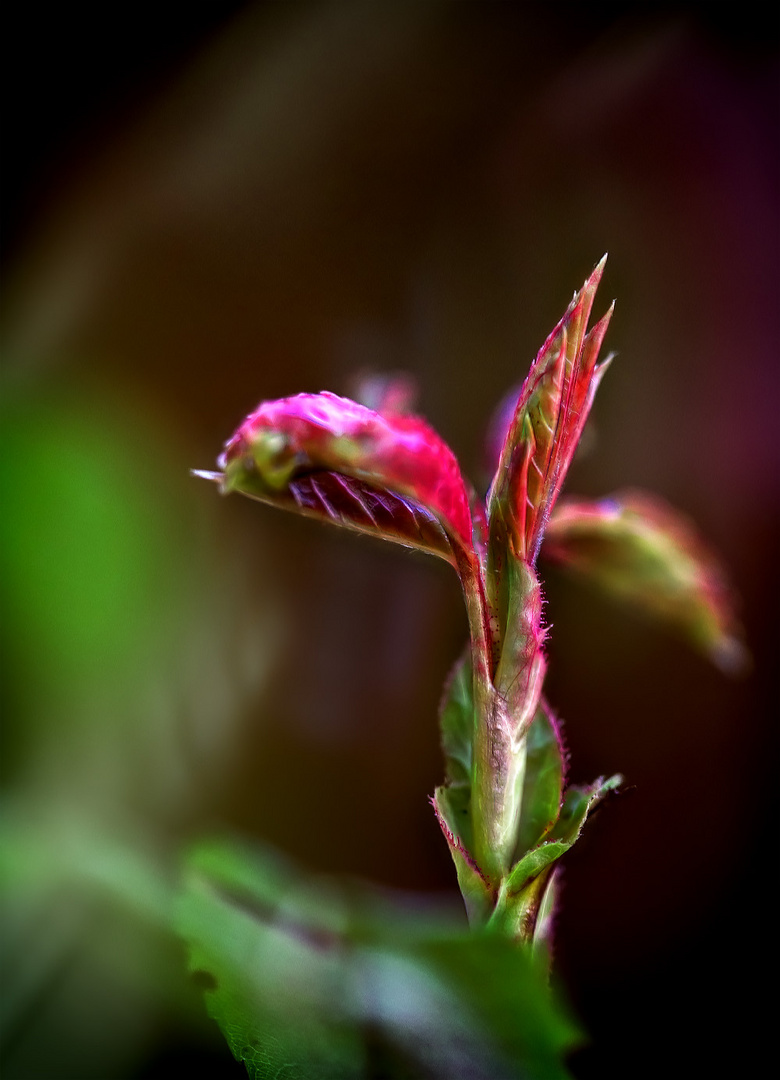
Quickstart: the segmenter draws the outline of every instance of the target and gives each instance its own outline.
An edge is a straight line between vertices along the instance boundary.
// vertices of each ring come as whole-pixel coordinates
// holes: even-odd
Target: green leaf
[[[449,846],[470,920],[475,925],[483,925],[490,913],[493,900],[493,890],[489,881],[490,863],[482,860],[499,852],[494,836],[483,837],[481,846],[476,832],[483,823],[474,819],[479,810],[473,785],[474,768],[475,712],[471,655],[468,649],[455,666],[446,686],[440,710],[441,738],[449,784],[436,789],[433,804],[441,827]],[[513,847],[522,788],[525,757],[524,744],[517,748],[513,733],[505,723],[502,728],[506,742],[502,745],[506,767],[508,797],[500,805],[508,810],[502,817],[491,803],[487,826],[498,825],[504,829],[507,865]]]
[[[458,991],[464,1005],[473,1014],[481,1028],[490,1033],[501,1055],[492,1060],[506,1063],[503,1071],[499,1066],[490,1072],[489,1059],[483,1062],[483,1071],[493,1078],[525,1077],[536,1080],[567,1080],[570,1075],[561,1062],[562,1055],[580,1041],[582,1035],[570,1016],[549,990],[545,964],[538,963],[530,951],[487,931],[441,940],[432,939],[416,948],[416,954]],[[466,1068],[449,1074],[453,1077],[473,1075]]]
[[[473,824],[471,817],[469,789],[462,785],[436,788],[433,804],[440,825],[447,841],[455,866],[459,885],[470,921],[475,926],[483,925],[489,916],[492,904],[492,893],[490,885],[479,868],[472,853],[474,849]]]
[[[440,708],[440,732],[447,780],[451,783],[471,785],[474,725],[473,683],[470,652],[468,648],[455,665],[446,684]]]
[[[718,559],[709,551],[690,522],[658,498],[636,492],[627,492],[600,501],[563,500],[551,517],[544,546],[545,555],[619,599],[637,607],[670,626],[728,673],[741,673],[751,660],[743,640],[743,631],[736,616],[734,596]]]
[[[446,684],[440,708],[440,730],[448,784],[437,788],[432,802],[455,865],[459,885],[470,920],[474,925],[482,925],[489,914],[491,903],[490,889],[474,858],[475,849],[471,811],[471,784],[473,757],[474,713],[472,668],[470,652],[468,648],[455,665]]]
[[[507,888],[509,895],[519,894],[529,881],[535,878],[545,870],[571,847],[573,841],[555,840],[545,840],[539,845],[525,854],[514,866],[507,880]]]
[[[616,790],[622,782],[622,777],[617,774],[608,779],[600,778],[589,786],[572,785],[567,789],[557,822],[546,840],[526,853],[513,867],[506,881],[506,893],[510,897],[520,894],[530,881],[536,878],[563,855],[577,840],[588,815],[609,791]]]
[[[307,878],[281,860],[231,845],[209,844],[190,855],[177,922],[190,948],[190,967],[204,989],[209,1013],[218,1022],[236,1058],[245,1063],[252,1080],[387,1077],[428,1077],[432,1080],[513,1080],[566,1080],[561,1058],[579,1039],[579,1030],[547,985],[546,972],[528,951],[492,934],[463,931],[449,911],[396,895],[389,897],[363,886],[336,885],[327,878]]]
[[[618,773],[606,779],[601,777],[589,785],[571,785],[567,789],[560,815],[551,835],[553,839],[561,839],[572,845],[579,836],[588,815],[606,795],[618,789],[623,782],[623,777]]]
[[[317,1076],[327,1080],[361,1076],[363,1057],[356,1030],[343,1022],[342,1005],[348,994],[340,940],[330,925],[337,911],[324,901],[318,919],[313,918],[307,893],[294,891],[293,877],[273,861],[262,865],[233,849],[209,847],[192,857],[178,919],[178,929],[190,946],[190,969],[205,992],[208,1013],[220,1027],[236,1059],[244,1063],[252,1080],[283,1076],[291,1078]],[[304,910],[304,917],[296,917],[295,904],[283,903],[285,896],[297,899]]]
[[[555,825],[561,809],[564,768],[564,750],[557,724],[546,701],[542,700],[527,735],[527,754],[521,813],[516,852],[517,858],[539,843]]]
[[[572,786],[568,789],[557,821],[546,839],[525,853],[515,864],[500,885],[493,910],[487,922],[487,928],[511,940],[536,946],[547,944],[550,932],[550,911],[554,902],[554,886],[555,864],[572,846],[578,838],[588,814],[608,792],[617,789],[623,778],[616,775],[606,780],[601,778],[589,786]]]

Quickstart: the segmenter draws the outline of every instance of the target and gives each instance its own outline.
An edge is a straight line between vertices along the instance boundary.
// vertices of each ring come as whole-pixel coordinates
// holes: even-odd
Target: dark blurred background
[[[762,977],[775,959],[774,909],[766,883],[776,770],[777,552],[780,493],[778,322],[778,28],[772,4],[298,3],[7,7],[4,19],[3,369],[4,518],[2,779],[6,874],[11,893],[6,935],[7,1076],[154,1077],[193,1061],[235,1074],[177,977],[182,959],[157,926],[181,843],[210,830],[229,829],[274,844],[308,866],[416,890],[454,890],[454,871],[427,801],[442,774],[435,715],[442,683],[466,636],[457,579],[443,564],[295,519],[238,498],[223,501],[187,469],[212,467],[222,442],[259,399],[326,388],[347,393],[356,371],[406,369],[419,381],[420,407],[480,483],[481,433],[494,404],[521,377],[573,293],[605,250],[610,256],[596,313],[618,298],[607,345],[619,354],[603,385],[567,490],[593,496],[636,485],[659,493],[692,517],[731,567],[755,664],[750,676],[733,682],[658,629],[550,570],[545,576],[551,642],[549,695],[566,723],[573,781],[621,771],[631,790],[603,810],[566,862],[555,967],[593,1040],[571,1060],[575,1078],[703,1075],[728,1060],[746,1071],[769,1020]]]

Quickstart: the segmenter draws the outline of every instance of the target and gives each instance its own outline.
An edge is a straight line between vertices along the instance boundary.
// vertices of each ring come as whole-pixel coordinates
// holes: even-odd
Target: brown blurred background
[[[420,407],[478,480],[483,427],[498,398],[517,381],[595,261],[610,251],[597,313],[618,298],[608,344],[619,355],[602,387],[568,491],[595,496],[633,485],[654,490],[691,515],[724,557],[741,595],[754,672],[733,682],[660,631],[551,571],[545,577],[551,633],[549,695],[565,720],[574,781],[620,770],[632,789],[602,812],[566,863],[556,966],[594,1041],[572,1061],[576,1078],[703,1074],[717,1062],[752,1054],[766,1019],[761,977],[775,941],[766,875],[776,761],[778,466],[778,45],[776,21],[760,5],[430,3],[205,3],[168,10],[134,5],[13,10],[7,17],[3,349],[13,494],[23,523],[9,546],[14,582],[6,586],[3,770],[7,806],[46,832],[69,815],[170,853],[186,838],[223,826],[271,842],[313,868],[355,874],[413,890],[453,890],[455,877],[427,799],[442,776],[435,715],[442,682],[467,633],[456,578],[444,565],[231,499],[188,477],[188,467],[211,468],[222,442],[258,400],[310,389],[348,392],[355,371],[406,369],[420,382]],[[13,1075],[147,1075],[186,1058],[186,1039],[147,1010],[122,1072],[70,1023],[71,1064],[46,1073],[30,1004]],[[52,996],[44,964],[35,1002]],[[102,588],[89,592],[101,557]]]

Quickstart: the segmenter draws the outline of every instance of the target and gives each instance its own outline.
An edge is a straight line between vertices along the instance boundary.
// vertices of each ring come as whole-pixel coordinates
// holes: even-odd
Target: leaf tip
[[[196,469],[190,469],[189,471],[191,476],[207,480],[219,484],[223,483],[224,473],[220,472]]]
[[[603,793],[616,792],[622,787],[625,782],[624,775],[617,773],[604,780],[601,784],[601,790]]]
[[[611,365],[617,354],[615,351],[611,351],[601,362],[596,365],[594,378],[597,380],[597,386],[603,376]]]
[[[710,649],[710,658],[723,674],[735,678],[742,678],[749,675],[753,667],[753,660],[750,651],[741,639],[735,636],[725,635],[718,639]]]
[[[606,251],[599,261],[595,265],[593,270],[587,280],[585,285],[585,289],[591,289],[595,293],[601,280],[608,257],[608,253]]]

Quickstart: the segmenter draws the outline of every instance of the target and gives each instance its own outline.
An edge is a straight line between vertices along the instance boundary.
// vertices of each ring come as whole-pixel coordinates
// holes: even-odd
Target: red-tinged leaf
[[[270,505],[296,512],[300,515],[393,542],[441,557],[457,568],[457,560],[450,540],[437,517],[423,506],[394,492],[378,490],[363,482],[335,472],[319,471],[291,480],[286,489],[275,495],[252,491],[250,482],[241,488],[242,493]]]
[[[227,444],[219,463],[224,471],[223,491],[245,490],[274,497],[285,491],[292,481],[323,472],[334,473],[415,502],[437,518],[451,541],[470,549],[472,528],[468,493],[453,453],[434,431],[418,417],[397,413],[385,416],[355,402],[325,391],[266,402],[247,418]]]
[[[473,498],[451,450],[422,419],[399,411],[380,413],[330,392],[321,392],[261,403],[232,436],[218,462],[223,472],[198,474],[218,481],[223,493],[237,491],[276,506],[439,555],[456,567],[463,587],[471,631],[477,697],[484,697],[491,672],[482,566],[485,526],[482,512],[473,519],[470,504]]]
[[[605,263],[602,259],[541,349],[521,390],[512,418],[508,425],[488,499],[488,517],[492,525],[494,519],[502,518],[515,557],[533,563],[550,513],[579,440],[604,364],[597,368],[596,361],[612,310],[586,335],[587,324]],[[495,447],[501,427],[507,420],[508,409],[502,408],[491,429],[490,442]]]
[[[487,498],[488,516],[492,531],[493,520],[501,516],[507,526],[507,537],[515,557],[528,560],[530,550],[529,543],[543,499],[545,481],[551,458],[562,394],[566,356],[566,334],[564,329],[553,341],[549,341],[540,353],[525,383],[505,438],[494,480]],[[495,547],[491,535],[490,547]]]
[[[626,492],[601,501],[563,500],[552,515],[543,549],[546,556],[599,585],[608,592],[639,607],[674,627],[725,671],[738,673],[749,665],[749,655],[743,641],[743,633],[736,616],[734,597],[719,561],[705,545],[690,522],[659,499],[642,493]]]
[[[554,485],[550,493],[546,511],[546,520],[548,520],[576,451],[598,387],[612,360],[612,354],[599,365],[596,361],[614,309],[614,303],[599,322],[589,331],[583,342],[581,362],[577,379],[572,383],[570,398],[565,407],[565,418],[562,423],[563,430],[558,454],[559,458]],[[537,550],[542,538],[537,539]]]

